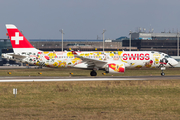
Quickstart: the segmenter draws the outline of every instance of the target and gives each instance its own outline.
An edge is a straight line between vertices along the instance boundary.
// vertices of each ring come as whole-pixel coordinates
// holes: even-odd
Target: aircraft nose
[[[179,63],[174,59],[171,59],[171,63],[174,67],[175,66]]]

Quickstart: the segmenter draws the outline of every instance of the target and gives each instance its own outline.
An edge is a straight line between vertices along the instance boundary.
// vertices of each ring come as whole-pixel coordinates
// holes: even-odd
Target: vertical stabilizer
[[[31,45],[31,44],[24,36],[17,28],[15,25],[11,24],[6,24],[6,28],[11,42],[13,50],[14,50],[14,53],[30,52],[38,52],[41,50],[38,50]]]

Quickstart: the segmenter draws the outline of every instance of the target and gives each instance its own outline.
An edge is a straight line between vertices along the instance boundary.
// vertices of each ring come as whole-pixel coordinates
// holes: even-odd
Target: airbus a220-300
[[[167,54],[155,51],[101,51],[70,51],[58,52],[54,51],[50,52],[45,52],[37,49],[33,47],[30,43],[24,36],[17,28],[15,25],[11,24],[6,24],[6,26],[8,33],[12,46],[14,53],[3,54],[2,57],[12,59],[20,62],[37,65],[38,66],[43,66],[56,68],[69,67],[80,68],[89,69],[93,70],[90,73],[91,76],[96,76],[97,74],[96,70],[103,70],[107,73],[123,73],[125,72],[125,68],[139,68],[143,67],[150,68],[154,68],[158,67],[162,69],[161,75],[163,76],[166,74],[162,71],[167,67],[173,67],[178,64],[178,62]]]

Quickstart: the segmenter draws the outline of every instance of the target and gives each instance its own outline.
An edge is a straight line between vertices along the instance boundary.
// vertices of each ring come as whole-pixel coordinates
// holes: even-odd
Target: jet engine
[[[125,71],[125,67],[124,63],[108,63],[105,68],[106,73],[124,73]]]

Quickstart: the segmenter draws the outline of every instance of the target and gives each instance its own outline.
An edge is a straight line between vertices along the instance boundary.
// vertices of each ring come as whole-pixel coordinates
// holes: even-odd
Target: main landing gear
[[[97,74],[97,72],[93,70],[93,71],[90,72],[91,77],[92,76],[96,76]]]

